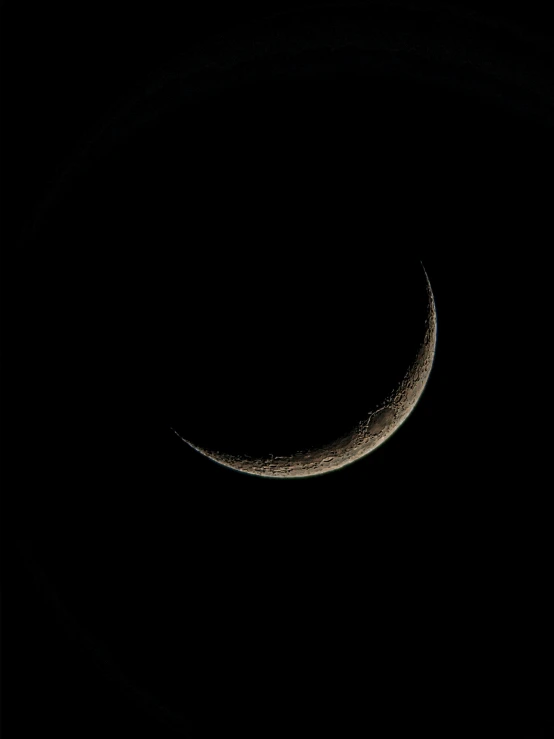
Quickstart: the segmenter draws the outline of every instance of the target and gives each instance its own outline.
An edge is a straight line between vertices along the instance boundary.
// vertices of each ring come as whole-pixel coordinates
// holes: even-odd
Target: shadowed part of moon
[[[414,409],[424,390],[430,375],[434,359],[437,333],[437,319],[435,302],[429,279],[426,273],[427,311],[423,337],[415,358],[397,387],[376,408],[372,410],[348,433],[325,445],[284,456],[268,456],[253,457],[226,453],[207,449],[194,444],[175,433],[193,448],[218,463],[245,473],[266,477],[284,478],[313,476],[337,470],[362,458],[384,443],[402,424]]]

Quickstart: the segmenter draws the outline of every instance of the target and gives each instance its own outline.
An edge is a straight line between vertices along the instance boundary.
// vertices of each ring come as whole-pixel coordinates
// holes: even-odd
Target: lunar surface
[[[231,454],[201,447],[182,437],[173,429],[178,436],[191,447],[212,460],[235,470],[257,476],[280,478],[292,478],[314,476],[340,469],[364,457],[379,447],[393,435],[413,411],[425,388],[431,372],[435,354],[437,331],[437,318],[434,297],[426,271],[427,311],[422,339],[415,357],[400,382],[380,404],[365,414],[350,432],[325,445],[296,452],[286,456],[269,455],[261,457]]]

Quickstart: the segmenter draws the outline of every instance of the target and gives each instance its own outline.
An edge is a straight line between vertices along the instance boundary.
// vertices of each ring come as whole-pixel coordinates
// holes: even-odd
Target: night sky
[[[48,731],[58,737],[285,736],[508,736],[535,739],[554,736],[551,613],[547,604],[553,558],[549,472],[550,276],[554,26],[530,10],[489,8],[487,24],[462,6],[373,4],[342,11],[313,4],[300,13],[259,20],[293,4],[201,8],[31,5],[4,3],[3,250],[3,671],[5,736],[19,739]],[[240,454],[287,453],[336,438],[381,400],[404,373],[422,337],[426,309],[421,262],[428,273],[438,310],[438,343],[433,371],[422,398],[404,425],[377,451],[340,471],[306,479],[276,480],[244,475],[212,462],[181,442],[172,428],[195,443]]]

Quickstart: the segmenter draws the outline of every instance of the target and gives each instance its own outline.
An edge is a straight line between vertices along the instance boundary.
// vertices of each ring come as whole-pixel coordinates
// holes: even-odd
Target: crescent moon
[[[423,267],[425,273],[427,298],[427,311],[422,339],[415,357],[401,381],[376,409],[371,411],[350,432],[323,446],[298,452],[288,456],[274,456],[256,457],[233,455],[200,447],[185,439],[172,429],[189,446],[215,462],[241,472],[262,477],[285,478],[294,478],[314,476],[337,470],[363,458],[380,446],[394,434],[410,415],[421,397],[429,379],[434,361],[437,337],[437,312],[433,293],[427,273]]]

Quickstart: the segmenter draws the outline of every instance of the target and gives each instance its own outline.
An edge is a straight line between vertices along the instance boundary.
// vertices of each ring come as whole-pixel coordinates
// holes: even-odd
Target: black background
[[[439,34],[447,17],[474,49],[484,37],[491,58],[522,71],[518,87],[503,81],[481,89],[475,81],[488,65],[450,66],[434,76],[425,62],[410,61],[411,76],[398,78],[407,60],[374,59],[368,97],[367,77],[348,74],[354,64],[347,51],[334,56],[339,79],[266,82],[204,98],[194,113],[176,115],[166,124],[152,118],[153,104],[142,110],[143,132],[129,149],[124,122],[75,170],[34,234],[31,221],[45,194],[102,122],[113,120],[122,97],[138,89],[145,78],[217,33],[264,16],[287,6],[182,8],[3,4],[3,543],[3,717],[6,736],[21,737],[48,730],[62,736],[177,735],[355,733],[545,737],[554,735],[548,594],[552,554],[547,466],[550,312],[551,101],[538,104],[529,65],[553,85],[551,24],[532,7],[479,7],[496,20],[485,34],[467,19],[469,7],[426,4],[424,14],[385,4],[371,10],[379,24]],[[219,467],[186,447],[169,428],[181,424],[207,443],[257,450],[332,436],[404,361],[422,324],[413,277],[423,260],[438,303],[439,340],[432,378],[412,417],[382,449],[343,471],[305,480],[262,480]],[[300,58],[305,66],[329,63],[325,49]],[[527,42],[506,30],[512,23]]]

